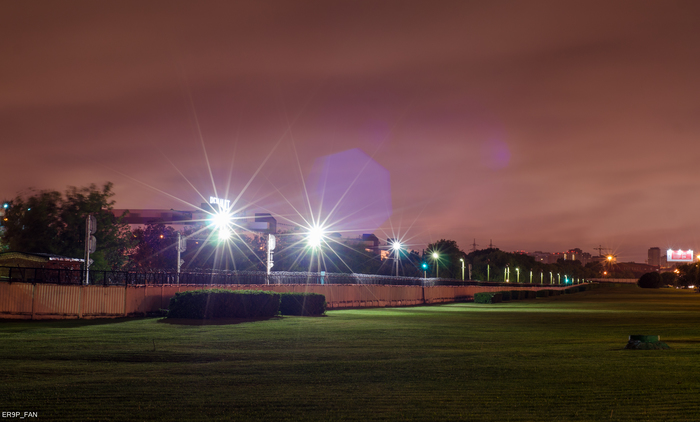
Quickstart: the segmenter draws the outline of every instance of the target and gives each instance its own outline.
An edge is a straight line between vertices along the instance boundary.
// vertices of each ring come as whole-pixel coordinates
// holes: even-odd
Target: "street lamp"
[[[392,251],[393,250],[395,258],[396,274],[397,278],[399,275],[399,263],[401,246],[402,246],[399,241],[394,241],[391,246]]]
[[[532,282],[533,272],[531,268],[530,272],[530,276],[529,283],[532,284]]]
[[[463,258],[460,258],[462,270],[462,281],[464,281],[465,277],[465,263]]]
[[[561,277],[559,272],[558,275],[558,284],[561,284]]]
[[[432,254],[432,258],[435,260],[436,266],[436,278],[439,278],[439,255],[437,252],[433,252]]]
[[[520,268],[516,267],[516,282],[519,283],[519,269]]]
[[[550,285],[553,284],[553,274],[550,270]]]

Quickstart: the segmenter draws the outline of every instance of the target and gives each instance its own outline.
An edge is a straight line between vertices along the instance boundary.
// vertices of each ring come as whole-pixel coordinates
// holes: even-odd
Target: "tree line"
[[[154,222],[132,230],[122,216],[113,215],[114,195],[112,182],[102,186],[70,187],[64,192],[31,190],[8,201],[0,237],[0,249],[31,253],[47,253],[83,259],[85,244],[85,219],[91,214],[97,219],[97,250],[90,255],[94,262],[90,268],[97,270],[121,270],[172,271],[177,268],[177,231],[165,222]],[[420,252],[404,248],[398,251],[390,251],[386,260],[361,242],[331,236],[327,237],[320,248],[312,249],[306,244],[304,234],[295,229],[276,234],[273,271],[318,271],[423,277],[462,279],[478,280],[545,283],[598,277],[602,271],[598,264],[581,265],[579,261],[560,261],[555,264],[544,264],[527,255],[507,252],[494,248],[464,253],[454,240],[442,239],[432,243]],[[183,270],[231,270],[266,271],[267,239],[261,235],[236,233],[231,239],[222,242],[204,226],[185,226],[181,233],[186,239],[186,250],[180,254],[184,261]]]

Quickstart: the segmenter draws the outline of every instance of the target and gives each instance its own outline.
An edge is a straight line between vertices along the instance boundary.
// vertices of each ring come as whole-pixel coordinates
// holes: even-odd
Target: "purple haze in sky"
[[[390,175],[388,171],[360,149],[356,148],[321,157],[316,160],[306,183],[309,193],[314,218],[331,231],[351,234],[373,233],[392,215]]]

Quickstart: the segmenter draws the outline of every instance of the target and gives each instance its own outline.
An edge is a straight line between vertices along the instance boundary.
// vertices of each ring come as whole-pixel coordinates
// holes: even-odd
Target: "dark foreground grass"
[[[329,311],[325,318],[288,317],[226,325],[179,325],[156,319],[32,322],[0,322],[0,411],[38,412],[39,420],[426,420],[592,421],[609,420],[697,420],[700,416],[700,295],[678,290],[643,290],[629,285],[543,299],[491,305],[460,304],[392,309]],[[623,350],[629,334],[659,334],[672,350]]]

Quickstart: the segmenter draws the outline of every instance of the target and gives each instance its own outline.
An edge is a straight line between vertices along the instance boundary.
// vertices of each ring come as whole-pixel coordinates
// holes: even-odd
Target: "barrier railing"
[[[369,285],[434,286],[500,286],[504,285],[523,286],[542,286],[539,284],[472,281],[437,278],[420,278],[348,273],[296,272],[273,272],[268,274],[262,271],[233,271],[183,272],[179,273],[164,271],[143,272],[121,271],[102,271],[90,270],[88,285],[257,285],[264,285],[268,284],[281,285],[315,284],[350,285],[362,284]],[[0,267],[0,281],[76,285],[84,284],[84,272],[79,270],[11,267]]]

